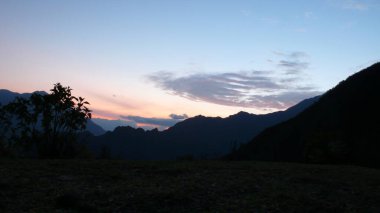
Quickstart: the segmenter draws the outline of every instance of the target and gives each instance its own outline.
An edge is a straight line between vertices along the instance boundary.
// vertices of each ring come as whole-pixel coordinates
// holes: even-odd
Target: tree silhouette
[[[29,99],[17,98],[12,102],[6,105],[1,108],[2,114],[0,118],[1,126],[5,127],[8,131],[1,134],[3,143],[8,140],[8,147],[13,148],[17,147],[28,148],[35,147],[39,157],[51,157],[55,158],[68,157],[72,157],[76,155],[77,150],[75,137],[78,132],[84,130],[88,119],[91,119],[91,111],[87,106],[90,104],[81,97],[76,97],[71,94],[72,89],[69,87],[65,87],[58,83],[56,83],[50,94],[44,95],[37,93],[33,93]]]

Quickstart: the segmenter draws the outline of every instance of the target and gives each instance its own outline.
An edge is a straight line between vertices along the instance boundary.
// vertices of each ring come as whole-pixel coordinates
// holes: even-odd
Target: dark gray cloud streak
[[[170,114],[169,117],[171,118],[153,118],[138,116],[129,116],[131,115],[125,116],[121,116],[119,117],[128,121],[137,123],[142,124],[150,125],[155,126],[166,127],[170,127],[183,120],[189,117],[185,114],[180,115],[174,114]]]
[[[186,114],[179,115],[175,114],[170,114],[169,117],[176,120],[181,120],[189,118],[188,117],[188,115]]]
[[[317,89],[312,86],[298,86],[302,78],[303,72],[308,68],[309,64],[304,59],[308,57],[306,53],[300,52],[288,53],[274,53],[282,59],[274,62],[276,66],[282,71],[283,75],[279,75],[269,71],[230,72],[209,74],[194,74],[186,76],[177,77],[174,73],[164,71],[155,73],[147,77],[158,87],[172,94],[196,101],[203,101],[222,105],[247,107],[268,109],[268,108],[281,110],[291,106],[306,98],[322,94]]]
[[[285,70],[285,74],[292,75],[299,75],[309,67],[309,62],[305,61],[305,60],[308,56],[307,54],[303,52],[299,52],[285,53],[275,52],[275,54],[282,57],[282,59],[277,62],[277,64],[281,69]]]
[[[262,108],[267,108],[282,109],[287,108],[291,106],[296,104],[302,100],[312,97],[314,97],[321,94],[321,92],[315,91],[304,91],[300,90],[302,91],[291,91],[283,92],[279,94],[275,95],[265,95],[267,96],[259,95],[253,95],[248,98],[250,98],[250,102],[255,103],[255,107]]]

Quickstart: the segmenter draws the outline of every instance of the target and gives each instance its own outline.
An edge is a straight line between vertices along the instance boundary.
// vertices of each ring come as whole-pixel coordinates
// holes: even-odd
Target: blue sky
[[[264,113],[284,109],[305,98],[324,92],[355,72],[379,60],[380,2],[376,0],[362,0],[264,1],[195,1],[176,0],[148,1],[82,1],[0,0],[0,87],[19,92],[30,92],[36,90],[48,90],[56,82],[71,86],[76,94],[84,96],[91,102],[95,115],[114,119],[153,118],[170,118],[170,114],[193,116],[199,114],[224,117],[242,110],[254,113]]]

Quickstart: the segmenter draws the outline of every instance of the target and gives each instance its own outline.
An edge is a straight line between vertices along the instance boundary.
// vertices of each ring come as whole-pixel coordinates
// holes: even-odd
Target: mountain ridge
[[[377,120],[380,120],[380,114],[377,108],[377,99],[379,98],[378,87],[380,84],[380,62],[375,64],[352,75],[345,80],[341,81],[338,85],[326,92],[316,103],[305,110],[297,116],[283,123],[270,127],[254,138],[247,144],[229,156],[230,159],[245,160],[293,161],[317,163],[341,163],[356,164],[379,167],[380,165],[380,156],[376,153],[380,152],[380,125]]]
[[[111,156],[116,158],[140,160],[165,160],[176,159],[185,156],[191,156],[195,158],[218,158],[226,154],[240,145],[247,142],[264,129],[270,126],[286,120],[294,116],[318,100],[319,96],[301,102],[296,106],[292,107],[285,111],[276,112],[262,115],[258,115],[242,112],[224,118],[218,117],[207,117],[200,115],[184,120],[165,130],[159,131],[156,129],[146,131],[140,128],[127,128],[117,127],[113,131],[109,131],[105,134],[97,137],[90,137],[86,139],[87,143],[95,153],[99,153],[103,150],[107,149]]]

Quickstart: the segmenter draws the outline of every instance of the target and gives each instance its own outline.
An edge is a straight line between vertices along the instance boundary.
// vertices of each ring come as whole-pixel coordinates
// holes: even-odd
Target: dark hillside
[[[288,121],[267,129],[256,137],[248,144],[229,156],[233,159],[248,159],[263,160],[286,161],[296,161],[326,163],[350,163],[380,167],[380,161],[380,115],[379,107],[380,89],[380,63],[377,63],[351,76],[323,95],[319,101],[294,118]]]

